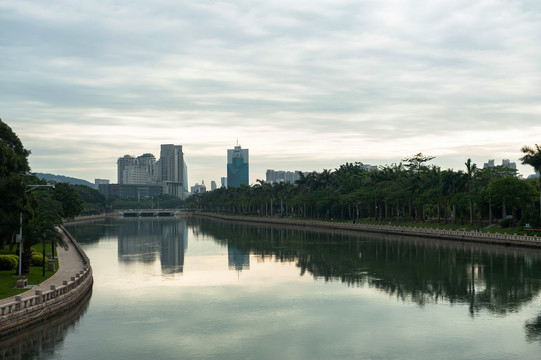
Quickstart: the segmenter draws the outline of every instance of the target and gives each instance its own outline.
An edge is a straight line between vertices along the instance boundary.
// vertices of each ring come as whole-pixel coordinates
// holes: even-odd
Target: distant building
[[[227,177],[221,177],[221,187],[227,187]]]
[[[308,172],[295,171],[291,171],[275,170],[268,169],[266,172],[266,182],[270,184],[283,182],[286,183],[288,182],[293,184],[300,179],[302,173],[306,176]]]
[[[503,159],[502,162],[501,166],[507,168],[516,170],[517,169],[516,164],[515,162],[512,162],[508,159]],[[486,164],[485,162],[483,168],[488,168],[495,167],[495,161],[494,159],[490,159]]]
[[[494,159],[490,159],[486,164],[485,162],[483,168],[486,168],[495,167],[495,161]]]
[[[196,183],[195,185],[191,187],[191,193],[192,195],[205,193],[206,191],[206,186],[204,183],[204,181],[202,181],[202,184],[200,184]]]
[[[215,181],[211,181],[211,191],[212,191],[216,190],[217,186],[216,182]]]
[[[99,184],[99,192],[107,198],[114,197],[122,199],[136,200],[139,201],[142,199],[153,198],[163,194],[163,186],[159,184]]]
[[[529,174],[528,179],[536,179],[540,177],[540,174],[537,170],[535,174],[532,174],[530,176]]]
[[[160,193],[176,196],[183,199],[188,190],[187,177],[187,167],[184,158],[181,145],[165,144],[161,144],[160,158],[157,162],[153,154],[147,153],[137,157],[126,155],[117,159],[117,172],[118,184],[108,184],[111,185],[137,185],[142,189],[146,189],[143,185],[149,185],[148,189],[155,189],[160,188]],[[133,197],[132,191],[130,187],[123,188],[110,186],[112,187],[103,187],[103,193],[107,196],[117,196],[122,198]],[[138,193],[138,197],[145,194],[155,193],[154,190],[145,190]],[[108,185],[99,183],[98,188],[102,191],[99,185]]]
[[[361,167],[363,170],[370,171],[374,171],[378,169],[378,167],[377,166],[373,166],[368,164],[362,164]]]
[[[502,162],[502,166],[508,168],[516,170],[517,169],[516,164],[515,162],[512,162],[508,159],[503,159]]]
[[[147,153],[136,158],[132,156],[127,155],[117,160],[117,164],[118,184],[148,184],[157,183],[159,179],[159,174],[158,174],[156,161],[154,155]]]
[[[173,182],[182,183],[184,178],[183,171],[184,173],[184,162],[182,149],[181,145],[166,144],[162,144],[160,154],[161,180],[165,182],[166,181]]]
[[[161,145],[160,160],[161,181],[164,183],[165,193],[171,195],[183,198],[185,190],[184,185],[184,168],[185,166],[182,149],[182,145],[164,144]]]
[[[110,182],[110,180],[106,179],[95,179],[94,185],[95,183],[95,188],[98,189],[100,184],[109,184]]]
[[[187,166],[185,160],[183,160],[183,176],[184,192],[187,193],[188,191],[188,173]]]
[[[236,145],[233,149],[227,149],[227,187],[239,187],[242,185],[249,185],[249,158],[248,149],[242,149],[240,145]]]
[[[136,161],[135,157],[128,155],[123,156],[125,157],[118,158],[117,163],[117,183],[120,184],[124,184],[124,173],[125,169],[131,166],[134,166]]]

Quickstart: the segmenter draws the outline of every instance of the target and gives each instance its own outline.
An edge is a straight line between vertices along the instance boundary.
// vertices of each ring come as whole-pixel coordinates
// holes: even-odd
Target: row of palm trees
[[[367,170],[362,163],[346,163],[333,170],[325,170],[304,175],[294,184],[288,183],[269,184],[259,179],[255,185],[220,189],[191,197],[186,204],[207,211],[215,211],[236,214],[249,214],[267,216],[297,216],[316,218],[357,220],[366,219],[391,222],[410,221],[433,221],[470,223],[491,223],[497,218],[506,218],[541,225],[541,217],[536,210],[536,199],[539,195],[541,208],[541,196],[535,179],[522,179],[516,176],[515,170],[499,166],[480,169],[468,159],[463,170],[442,170],[439,166],[427,164],[434,158],[419,153],[398,164],[382,166],[375,170]],[[538,171],[541,167],[541,149],[536,144],[536,148],[523,147],[523,163],[532,165]]]

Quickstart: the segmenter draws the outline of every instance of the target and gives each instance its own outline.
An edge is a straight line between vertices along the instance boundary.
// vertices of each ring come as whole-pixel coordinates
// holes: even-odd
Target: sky
[[[116,160],[124,155],[159,154],[161,144],[182,144],[190,184],[215,181],[226,175],[227,150],[237,143],[250,151],[250,183],[265,178],[266,169],[313,171],[332,170],[349,161],[385,166],[419,153],[436,157],[429,163],[462,171],[468,158],[481,167],[490,158],[500,165],[503,158],[516,162],[521,174],[532,174],[531,168],[520,164],[521,147],[541,142],[541,0],[339,0],[125,1],[20,1],[0,0],[0,118],[15,131],[31,154],[29,158],[32,171],[77,177],[93,182],[96,177],[116,182]]]

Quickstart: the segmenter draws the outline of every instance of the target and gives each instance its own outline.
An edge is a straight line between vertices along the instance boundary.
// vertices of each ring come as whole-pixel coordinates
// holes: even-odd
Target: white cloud
[[[346,161],[389,163],[421,151],[438,156],[435,162],[444,167],[461,166],[466,159],[508,157],[517,162],[522,145],[539,143],[539,116],[541,7],[537,2],[492,0],[471,1],[285,1],[184,2],[164,1],[121,3],[109,1],[77,3],[65,1],[40,2],[20,1],[0,4],[0,78],[0,117],[13,127],[33,154],[30,161],[35,172],[47,168],[70,169],[69,176],[115,178],[116,158],[127,153],[159,152],[160,143],[183,143],[192,179],[216,180],[225,175],[225,151],[239,137],[243,146],[251,149],[251,179],[262,178],[267,167],[307,170],[334,168]],[[94,160],[85,171],[68,153]]]

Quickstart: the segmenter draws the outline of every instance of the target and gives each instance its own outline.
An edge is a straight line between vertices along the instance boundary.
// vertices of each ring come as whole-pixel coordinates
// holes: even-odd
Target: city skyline
[[[484,0],[477,2],[443,0],[434,3],[418,0],[364,2],[344,0],[232,2],[133,2],[125,5],[107,1],[78,3],[55,0],[48,2],[3,2],[0,6],[0,44],[4,52],[0,64],[0,118],[16,132],[26,148],[32,151],[29,160],[33,172],[49,173],[87,179],[116,179],[116,159],[126,153],[152,153],[156,144],[183,144],[190,184],[204,180],[208,183],[226,176],[224,151],[238,141],[250,151],[250,184],[265,178],[266,169],[319,171],[358,161],[373,165],[389,165],[418,153],[436,157],[431,164],[463,171],[468,157],[480,167],[489,159],[509,159],[525,177],[534,171],[520,163],[521,146],[540,143],[539,102],[537,96],[541,91],[541,47],[537,38],[541,32],[541,2],[527,1]]]

